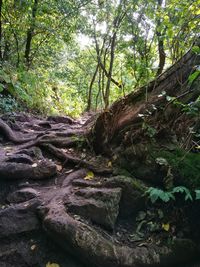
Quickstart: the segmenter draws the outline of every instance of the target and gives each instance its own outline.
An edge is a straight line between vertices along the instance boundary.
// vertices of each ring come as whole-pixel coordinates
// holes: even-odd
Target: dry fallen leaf
[[[62,169],[62,165],[56,165],[57,171],[61,171]]]
[[[107,165],[107,166],[111,168],[112,166],[112,162],[110,160]]]
[[[55,263],[51,263],[49,261],[46,265],[46,267],[60,267],[59,264]]]
[[[163,222],[162,227],[162,229],[168,232],[170,228],[170,224],[168,223],[164,224]]]
[[[90,170],[84,178],[86,180],[92,180],[94,177],[94,173],[91,171]]]

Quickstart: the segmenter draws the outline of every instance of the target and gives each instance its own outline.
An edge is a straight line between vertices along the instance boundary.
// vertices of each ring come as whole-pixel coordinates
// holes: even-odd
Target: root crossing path
[[[177,266],[195,258],[199,252],[198,247],[193,240],[185,238],[176,238],[172,244],[168,245],[163,238],[166,233],[148,232],[142,234],[142,226],[148,223],[145,218],[141,219],[141,211],[147,209],[144,193],[148,186],[141,181],[120,173],[117,168],[113,168],[112,159],[94,155],[90,142],[86,137],[86,133],[90,128],[93,120],[85,121],[76,121],[67,117],[50,117],[46,119],[24,114],[16,114],[14,115],[1,115],[0,121],[0,267],[44,267],[54,263],[61,267],[95,266],[101,267]]]

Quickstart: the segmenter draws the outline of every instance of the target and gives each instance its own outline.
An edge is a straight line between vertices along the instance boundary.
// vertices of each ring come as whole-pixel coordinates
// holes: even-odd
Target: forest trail
[[[76,256],[82,263],[91,266],[109,267],[116,266],[126,267],[149,266],[169,266],[181,264],[194,259],[198,254],[198,247],[192,239],[184,236],[176,239],[171,246],[167,246],[167,233],[162,227],[164,220],[159,206],[150,207],[144,195],[147,185],[140,180],[123,175],[112,163],[112,159],[101,156],[97,156],[92,152],[87,135],[95,118],[84,119],[77,121],[67,117],[49,117],[45,119],[21,113],[12,115],[3,115],[0,119],[1,138],[0,155],[0,181],[1,185],[0,196],[1,205],[0,216],[0,237],[1,243],[0,248],[0,266],[13,267],[44,266],[48,262],[55,262],[61,266],[80,267],[64,251]],[[181,229],[188,226],[184,222]],[[188,254],[184,253],[187,248]]]

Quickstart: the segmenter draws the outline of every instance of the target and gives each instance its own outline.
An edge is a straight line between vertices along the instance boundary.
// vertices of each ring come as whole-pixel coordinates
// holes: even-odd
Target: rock
[[[147,189],[147,188],[143,182],[139,180],[134,178],[121,175],[117,176],[101,179],[97,181],[93,180],[89,180],[79,179],[72,181],[73,186],[84,187],[90,187],[101,188],[99,187],[115,188],[117,187],[122,189],[122,196],[120,202],[120,216],[125,217],[135,214],[144,207],[145,203],[145,201],[144,194]]]
[[[110,189],[104,188],[86,188],[84,189],[80,189],[76,191],[74,195],[71,196],[65,204],[66,204],[68,211],[82,216],[87,219],[89,219],[93,222],[106,228],[107,229],[113,229],[119,212],[119,206],[121,195],[121,188],[114,188]]]
[[[0,238],[21,233],[27,232],[38,229],[40,225],[39,221],[36,214],[36,209],[40,203],[37,199],[32,201],[26,202],[22,204],[20,204],[14,205],[2,210],[0,210]]]
[[[8,195],[7,200],[8,202],[13,203],[17,203],[24,202],[33,198],[37,197],[39,194],[39,192],[32,188],[23,188],[21,189],[16,191]]]
[[[138,211],[143,209],[145,205],[145,201],[144,194],[147,189],[147,188],[143,182],[137,179],[131,177],[123,176],[119,175],[121,176],[116,176],[106,179],[102,181],[102,186],[109,187],[120,187],[122,190],[122,195],[120,205],[120,216],[124,217],[128,217],[129,216],[137,213]]]

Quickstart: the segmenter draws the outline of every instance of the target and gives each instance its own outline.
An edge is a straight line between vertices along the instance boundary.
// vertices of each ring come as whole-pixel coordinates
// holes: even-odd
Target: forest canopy
[[[46,114],[68,114],[74,116],[78,116],[85,110],[89,111],[107,108],[113,101],[127,94],[157,77],[171,65],[177,61],[192,45],[199,33],[200,15],[200,1],[186,0],[181,1],[175,0],[152,0],[148,1],[142,0],[56,0],[0,0],[0,111],[26,110]]]

